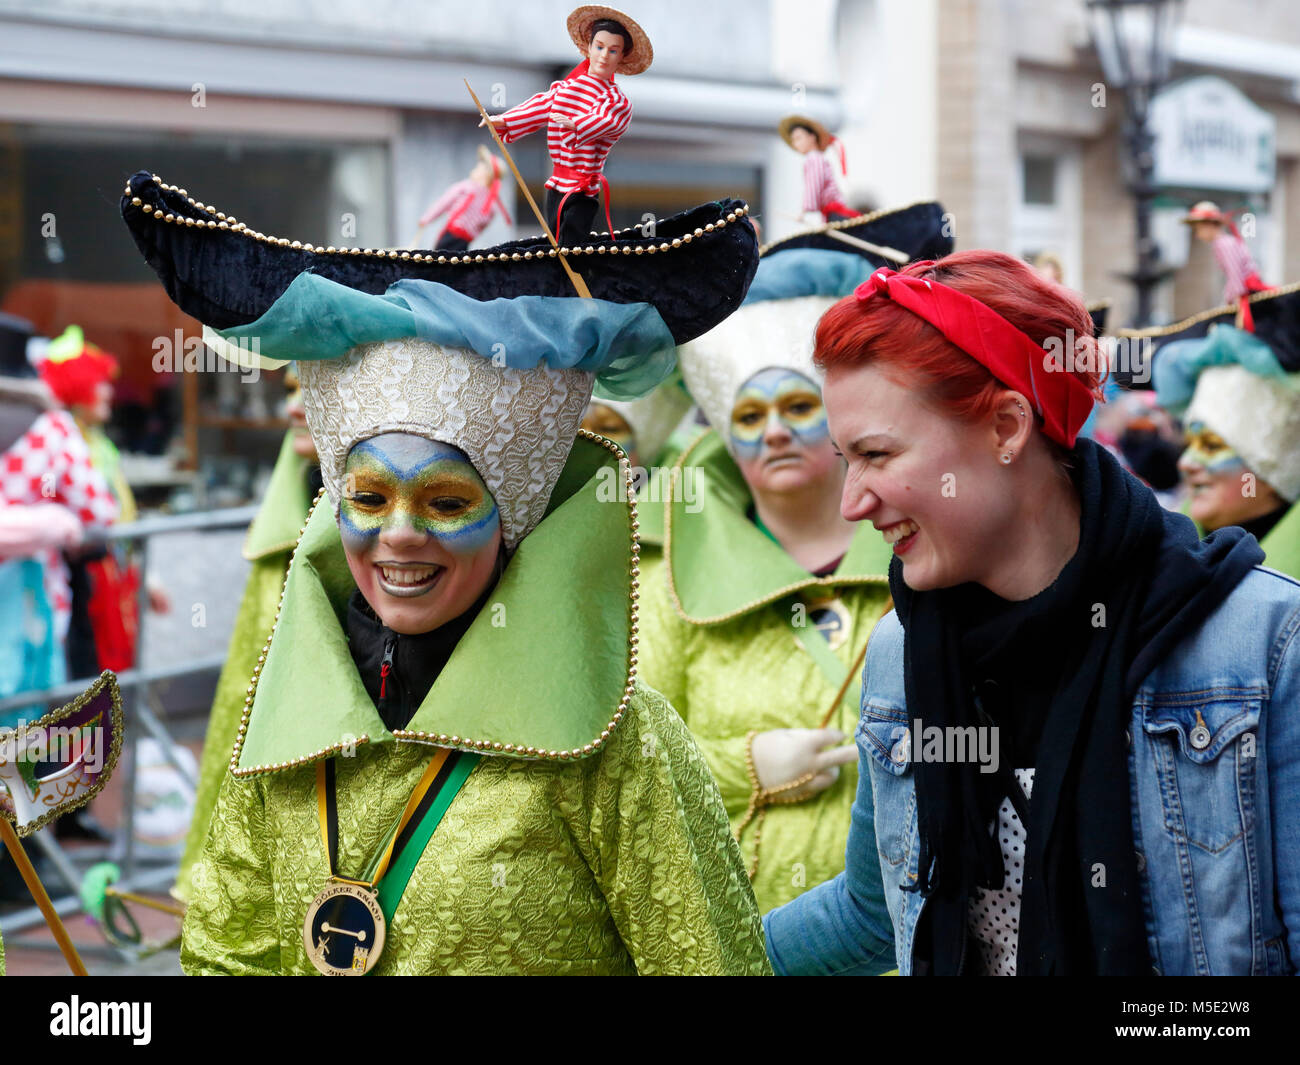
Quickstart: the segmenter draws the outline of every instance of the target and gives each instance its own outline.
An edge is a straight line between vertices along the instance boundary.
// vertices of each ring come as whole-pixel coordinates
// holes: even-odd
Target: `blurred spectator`
[[[124,543],[68,555],[71,610],[67,641],[68,673],[75,677],[96,676],[102,669],[126,670],[135,664],[139,624],[137,604],[140,575],[138,567],[130,562]],[[119,511],[119,521],[130,522],[137,517],[136,503],[122,472],[119,452],[103,428],[110,418],[114,378],[118,371],[117,359],[87,341],[81,328],[74,325],[48,344],[39,366],[40,374],[57,399],[70,412],[88,448],[92,465],[105,481]],[[150,591],[151,607],[166,610],[168,603],[161,591]]]
[[[1033,268],[1043,277],[1057,284],[1064,284],[1064,269],[1062,261],[1058,255],[1051,251],[1042,251],[1033,261]]]

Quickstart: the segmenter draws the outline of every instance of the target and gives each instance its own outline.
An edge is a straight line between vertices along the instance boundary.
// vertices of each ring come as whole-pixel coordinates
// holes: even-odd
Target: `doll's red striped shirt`
[[[445,213],[450,212],[446,228],[468,240],[473,240],[488,226],[495,210],[499,209],[506,221],[510,223],[510,216],[492,188],[483,186],[472,180],[466,179],[451,185],[444,193],[425,213],[420,220],[420,225],[426,225]]]
[[[804,190],[803,211],[825,211],[828,206],[841,202],[843,195],[835,178],[831,164],[824,154],[819,151],[810,151],[805,155],[804,172]]]
[[[600,190],[598,177],[611,149],[630,123],[632,108],[626,96],[612,83],[590,74],[579,74],[553,84],[546,90],[504,113],[505,129],[498,128],[505,142],[510,143],[548,124],[548,150],[554,164],[592,176],[585,181],[578,177],[552,175],[545,185],[560,192],[580,192],[595,196]],[[553,121],[557,118],[569,118],[576,127],[574,131],[564,130]]]
[[[1224,303],[1233,303],[1241,296],[1258,289],[1258,269],[1244,241],[1230,232],[1223,232],[1213,240],[1211,246],[1215,259],[1225,275]],[[1251,278],[1256,282],[1252,286]]]

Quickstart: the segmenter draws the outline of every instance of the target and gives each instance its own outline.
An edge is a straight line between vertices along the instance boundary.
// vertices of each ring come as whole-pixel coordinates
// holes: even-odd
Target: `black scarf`
[[[415,634],[398,634],[384,625],[357,588],[348,601],[346,624],[350,650],[362,680],[386,727],[391,731],[405,728],[425,698],[458,644],[486,603],[495,587],[494,581],[474,605],[458,617],[427,633]]]
[[[1080,541],[1076,554],[1048,589],[1025,602],[1008,602],[972,585],[915,594],[904,582],[899,558],[890,563],[890,587],[905,633],[905,687],[909,713],[923,727],[1009,726],[1015,735],[1036,737],[1034,789],[1029,809],[1017,970],[1021,974],[1143,974],[1150,970],[1133,838],[1127,733],[1134,693],[1147,674],[1185,637],[1195,631],[1264,555],[1254,538],[1236,528],[1222,529],[1199,543],[1192,521],[1163,509],[1151,491],[1099,446],[1083,438],[1074,448],[1072,476],[1081,501]],[[927,898],[915,961],[917,971],[944,975],[964,971],[968,901],[977,887],[1001,888],[1004,871],[998,838],[988,830],[1014,779],[1007,764],[996,774],[982,772],[974,760],[953,764],[923,761],[913,752],[920,848],[919,889]],[[977,695],[989,671],[1013,678],[1021,671],[1030,681],[998,719]]]

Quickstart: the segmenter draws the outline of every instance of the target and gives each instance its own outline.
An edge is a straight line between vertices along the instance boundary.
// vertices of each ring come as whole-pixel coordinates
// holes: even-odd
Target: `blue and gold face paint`
[[[733,409],[729,429],[730,440],[738,460],[756,459],[762,451],[764,437],[771,421],[775,419],[785,426],[796,443],[803,447],[810,447],[826,442],[829,438],[828,422],[819,387],[803,375],[789,369],[769,368],[754,375],[739,389]]]
[[[439,545],[455,555],[472,555],[489,545],[500,526],[500,515],[493,497],[464,453],[453,447],[405,433],[388,433],[362,442],[350,450],[345,468],[345,489],[340,504],[340,533],[347,548],[359,552],[373,546],[382,532],[404,526],[437,541]]]
[[[581,428],[605,437],[618,445],[630,458],[635,454],[637,445],[635,434],[631,426],[619,412],[594,399],[589,405],[581,423]]]
[[[1202,422],[1197,421],[1189,423],[1186,432],[1186,448],[1180,460],[1180,465],[1199,466],[1212,476],[1223,474],[1238,474],[1245,469],[1245,463],[1239,454],[1220,436]]]

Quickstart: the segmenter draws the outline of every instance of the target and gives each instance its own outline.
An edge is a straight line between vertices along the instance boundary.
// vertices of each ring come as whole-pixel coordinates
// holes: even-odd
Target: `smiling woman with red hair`
[[[1273,819],[1300,795],[1300,585],[1257,567],[1263,552],[1242,529],[1224,529],[1199,543],[1191,521],[1163,510],[1149,490],[1092,441],[1077,438],[1100,383],[1091,322],[1077,298],[1007,255],[974,250],[896,272],[882,268],[822,318],[815,338],[831,432],[849,462],[841,513],[853,521],[871,521],[894,547],[889,581],[897,610],[876,628],[868,651],[858,741],[862,770],[844,874],[767,916],[768,950],[778,972],[874,972],[898,965],[903,974],[1257,973],[1293,971],[1287,937],[1300,925],[1300,834]]]

